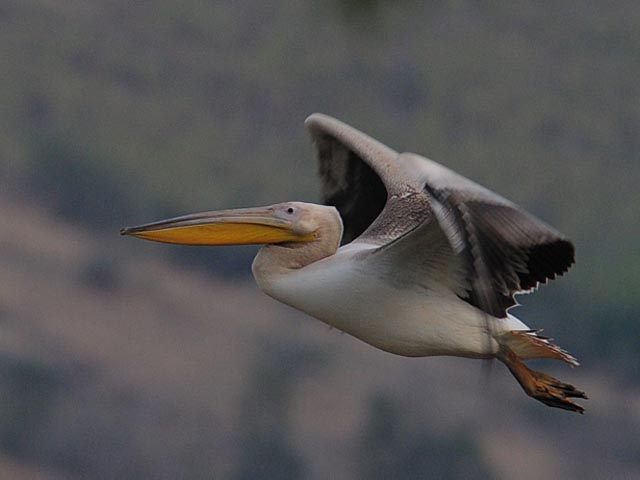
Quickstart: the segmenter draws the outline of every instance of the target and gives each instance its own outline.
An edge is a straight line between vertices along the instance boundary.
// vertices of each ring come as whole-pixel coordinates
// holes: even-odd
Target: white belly
[[[500,319],[487,315],[457,297],[454,293],[447,290],[435,291],[416,286],[402,289],[368,272],[359,271],[355,262],[335,256],[267,280],[263,279],[257,281],[265,293],[361,340],[385,351],[406,356],[450,355],[476,358],[490,356],[497,352],[498,344],[493,337],[508,330],[519,330],[528,328],[514,317]]]

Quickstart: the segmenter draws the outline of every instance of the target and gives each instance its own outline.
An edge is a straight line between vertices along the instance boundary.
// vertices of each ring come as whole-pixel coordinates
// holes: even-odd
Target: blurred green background
[[[611,2],[537,2],[332,0],[327,2],[247,1],[2,0],[0,10],[0,364],[0,478],[28,479],[253,478],[640,478],[639,274],[640,266],[640,4],[630,0]],[[584,363],[578,370],[544,366],[590,394],[585,417],[549,409],[527,398],[500,364],[487,376],[480,363],[457,359],[406,359],[379,352],[264,297],[252,283],[249,268],[255,248],[213,249],[156,245],[118,237],[117,228],[181,213],[298,200],[317,201],[314,152],[301,122],[315,110],[342,119],[397,149],[426,155],[518,202],[575,240],[578,263],[567,276],[522,301],[516,314],[534,328],[542,328]]]

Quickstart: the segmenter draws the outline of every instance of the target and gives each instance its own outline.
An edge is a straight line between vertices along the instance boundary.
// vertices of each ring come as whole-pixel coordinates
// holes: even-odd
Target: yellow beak
[[[214,246],[260,244],[267,244],[311,241],[314,237],[313,233],[296,234],[292,222],[277,217],[274,209],[270,207],[259,207],[198,213],[160,221],[139,226],[122,228],[120,235],[130,235],[149,240],[167,243],[191,245],[209,245]]]

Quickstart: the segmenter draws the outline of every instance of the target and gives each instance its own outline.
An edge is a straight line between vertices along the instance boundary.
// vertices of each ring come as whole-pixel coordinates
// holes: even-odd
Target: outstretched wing
[[[399,198],[406,195],[409,190],[410,177],[405,170],[397,152],[359,131],[331,117],[320,114],[313,114],[306,120],[305,124],[312,135],[317,151],[320,177],[322,185],[321,195],[324,203],[337,207],[343,221],[344,230],[342,244],[356,240],[382,244],[392,240],[420,222],[429,211],[428,203],[412,204],[406,201],[400,202]]]
[[[439,270],[452,272],[444,282],[464,299],[486,312],[499,318],[505,317],[507,309],[515,304],[514,294],[528,291],[567,271],[574,261],[574,246],[567,238],[520,207],[489,190],[434,162],[412,154],[402,154],[414,166],[417,177],[424,186],[424,191],[429,197],[434,216],[428,218],[409,232],[387,246],[380,249],[380,253],[392,256],[395,268],[404,269],[430,255],[430,248],[434,238],[440,238],[435,231],[441,231],[448,241],[449,251],[437,248],[440,257]]]
[[[343,244],[354,240],[380,245],[368,255],[390,280],[408,284],[422,284],[429,288],[448,288],[473,305],[498,318],[505,317],[507,309],[515,304],[514,294],[527,291],[567,271],[574,261],[574,246],[566,237],[510,201],[435,162],[414,154],[400,154],[354,128],[326,115],[314,114],[305,121],[317,148],[323,200],[338,209],[344,224]]]

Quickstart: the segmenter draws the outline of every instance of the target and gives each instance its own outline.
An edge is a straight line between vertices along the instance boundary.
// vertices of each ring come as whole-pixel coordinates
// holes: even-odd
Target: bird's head
[[[342,233],[342,224],[336,208],[301,202],[286,202],[269,206],[215,211],[192,214],[132,227],[123,228],[119,233],[159,242],[189,245],[204,245],[213,246],[263,244],[273,244],[292,247],[301,246],[322,241],[326,243],[328,237],[327,230],[333,231],[331,237],[337,236],[338,244]]]

